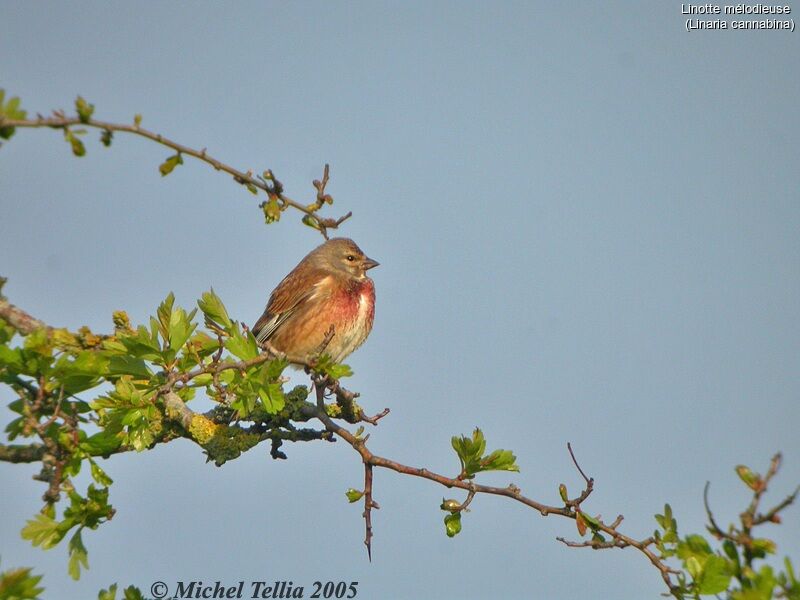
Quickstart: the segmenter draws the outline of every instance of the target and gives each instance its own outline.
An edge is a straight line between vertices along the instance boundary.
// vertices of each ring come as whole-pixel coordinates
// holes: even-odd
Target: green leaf
[[[738,551],[734,543],[729,540],[725,540],[723,543],[723,549],[725,553],[732,561],[739,562]]]
[[[0,367],[9,370],[14,374],[21,373],[24,369],[24,363],[23,352],[21,348],[10,348],[0,344]]]
[[[78,114],[79,118],[82,123],[88,123],[95,109],[94,105],[88,103],[82,96],[78,96],[75,103],[76,110]]]
[[[285,406],[285,400],[282,388],[279,383],[270,383],[260,388],[258,394],[264,409],[270,414],[276,414],[282,410]]]
[[[72,537],[68,545],[69,556],[68,569],[69,575],[75,580],[80,579],[81,565],[84,569],[88,569],[88,553],[82,541],[81,534],[82,528],[79,528]]]
[[[702,595],[713,595],[721,593],[727,589],[731,579],[731,572],[729,562],[724,558],[717,555],[710,555],[702,566],[702,573],[699,578],[695,578],[698,593]]]
[[[268,201],[262,203],[261,205],[265,218],[265,222],[268,224],[279,221],[281,214],[281,210],[276,197],[277,196],[271,195]]]
[[[112,143],[113,137],[113,132],[108,129],[104,129],[101,134],[101,142],[105,147],[109,147]]]
[[[486,446],[484,437],[480,429],[476,428],[473,432],[472,439],[465,436],[454,436],[451,440],[451,444],[459,457],[462,468],[462,476],[469,478],[473,477],[477,472],[496,470],[519,471],[514,454],[508,450],[495,450],[487,456],[483,456]]]
[[[713,553],[708,542],[703,536],[696,534],[692,534],[687,536],[678,544],[677,555],[680,559],[685,560],[693,556],[702,560]]]
[[[757,557],[762,558],[767,554],[774,554],[777,548],[775,542],[772,540],[764,538],[757,538],[752,540],[752,550]]]
[[[444,522],[447,536],[452,538],[458,534],[461,530],[461,513],[452,513],[444,516]]]
[[[10,98],[4,109],[4,114],[11,116],[17,114],[18,108],[20,101],[19,97],[14,97]]]
[[[259,356],[259,347],[252,333],[248,332],[246,337],[242,332],[238,326],[233,325],[229,328],[230,338],[225,341],[225,346],[233,355],[242,360],[249,360]]]
[[[784,565],[789,582],[794,585],[797,585],[800,581],[796,578],[792,563],[789,556],[784,557]]]
[[[124,375],[131,375],[139,379],[145,379],[149,380],[153,375],[143,359],[127,355],[122,356],[112,356],[109,361],[107,372],[107,376]]]
[[[481,471],[496,470],[501,470],[519,472],[519,468],[515,461],[516,461],[515,455],[510,450],[495,450],[488,456],[481,460]]]
[[[451,444],[460,459],[463,474],[470,478],[480,471],[480,460],[485,450],[485,440],[481,430],[477,428],[473,431],[472,438],[464,436],[453,436],[451,439]]]
[[[80,444],[81,449],[93,456],[101,456],[108,455],[119,447],[121,443],[121,436],[117,433],[105,430],[92,435]]]
[[[693,579],[697,580],[702,572],[702,566],[699,560],[695,556],[690,556],[685,562],[685,566],[688,572],[689,572]]]
[[[32,568],[16,568],[0,573],[0,600],[39,600],[41,594],[44,590],[38,585],[42,578],[42,575],[31,576]]]
[[[346,364],[335,364],[330,367],[328,373],[331,377],[335,379],[339,379],[352,376],[353,372],[350,366]]]
[[[102,377],[106,372],[109,359],[103,354],[93,351],[84,350],[72,355],[62,355],[53,367],[53,376],[62,384],[64,395],[73,395],[99,385]]]
[[[115,583],[110,586],[108,590],[101,590],[98,595],[98,600],[115,600],[116,598],[117,584]]]
[[[205,315],[207,322],[217,325],[221,329],[228,331],[232,326],[232,322],[222,302],[212,288],[210,291],[203,293],[201,300],[197,301],[200,309]]]
[[[251,183],[247,183],[246,185],[246,189],[253,194],[256,195],[258,194],[258,188],[254,185]]]
[[[677,534],[677,522],[673,517],[671,506],[667,503],[664,508],[664,515],[656,514],[655,518],[665,533],[662,538],[663,543],[674,543],[678,541]]]
[[[262,368],[262,373],[263,381],[276,381],[282,374],[288,365],[288,361],[284,359],[276,358],[264,364]]]
[[[580,513],[582,517],[585,523],[594,531],[598,530],[600,527],[600,523],[598,519],[589,515],[581,510]]]
[[[347,365],[334,363],[330,355],[326,354],[322,354],[318,358],[314,367],[315,372],[326,374],[335,379],[338,379],[351,376],[353,375],[353,370]]]
[[[162,176],[165,176],[169,174],[174,170],[177,165],[183,164],[182,154],[179,152],[169,157],[159,166],[159,170]]]
[[[172,310],[174,303],[174,295],[171,291],[157,309],[157,325],[160,333],[165,342],[169,342],[169,332]]]
[[[157,331],[149,330],[144,325],[139,325],[136,331],[131,333],[120,332],[117,336],[118,343],[109,342],[109,341],[104,342],[104,348],[113,353],[118,353],[122,355],[129,354],[135,358],[153,361],[161,360],[162,356]]]
[[[26,118],[26,111],[18,109],[21,100],[17,97],[13,97],[3,106],[4,93],[1,89],[2,95],[0,98],[0,116],[4,116],[10,119],[18,120]],[[15,131],[15,128],[10,126],[0,127],[0,138],[5,139],[10,139],[13,135]]]
[[[592,537],[592,541],[596,543],[601,544],[606,542],[606,538],[601,534],[599,532],[595,532]]]
[[[123,600],[144,600],[141,591],[135,586],[131,585],[126,588],[125,587]]]
[[[97,483],[101,485],[106,487],[111,485],[113,481],[97,463],[93,460],[89,459],[90,466],[92,477]]]
[[[196,351],[200,357],[204,357],[209,356],[219,349],[218,339],[213,338],[203,331],[199,331],[190,337],[190,345],[193,351]]]
[[[81,157],[85,155],[86,151],[85,147],[83,143],[73,131],[69,128],[64,128],[64,134],[65,140],[71,145],[72,153],[77,157]]]
[[[59,531],[59,524],[50,516],[41,512],[36,514],[34,518],[27,521],[21,532],[22,538],[31,541],[32,545],[36,546],[40,546],[44,549],[52,548],[60,542],[66,532]]]
[[[346,496],[349,502],[352,503],[359,501],[363,497],[364,493],[363,491],[357,490],[353,488],[349,488],[345,493]]]
[[[179,308],[172,312],[169,325],[169,330],[170,348],[176,352],[184,346],[198,325],[191,321],[196,313],[196,309],[187,314],[183,308]]]

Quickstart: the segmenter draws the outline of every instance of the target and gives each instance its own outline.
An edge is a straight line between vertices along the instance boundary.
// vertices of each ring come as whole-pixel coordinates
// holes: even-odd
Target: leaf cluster
[[[462,479],[473,479],[478,472],[502,470],[518,472],[519,468],[516,463],[516,458],[512,451],[499,449],[485,455],[486,443],[483,433],[479,428],[475,428],[471,437],[463,436],[453,436],[451,442],[452,446],[459,458],[461,465],[461,472],[457,478]]]
[[[289,420],[300,416],[308,391],[284,393],[286,359],[263,354],[250,330],[230,318],[222,300],[212,290],[205,293],[191,312],[177,305],[170,292],[146,324],[134,328],[124,311],[114,312],[114,334],[98,335],[86,328],[76,330],[40,328],[21,334],[0,318],[0,382],[10,387],[17,397],[8,406],[14,416],[5,429],[9,441],[33,437],[39,442],[31,446],[44,465],[39,479],[48,484],[44,508],[25,524],[21,535],[35,545],[48,550],[68,536],[69,574],[76,579],[89,564],[81,533],[86,529],[95,529],[115,514],[107,499],[113,481],[99,461],[119,452],[147,450],[177,437],[189,438],[203,448],[211,461],[219,465],[234,458],[276,432],[284,432],[282,439],[295,439]],[[207,414],[195,413],[186,407],[200,393],[215,402],[218,408]],[[71,482],[85,467],[94,481],[83,494]],[[321,365],[330,376],[350,374],[350,368],[324,359]],[[59,515],[56,507],[65,496],[68,502]],[[199,329],[198,314],[203,314],[206,330]],[[239,420],[253,423],[247,430],[238,425]]]
[[[5,101],[5,91],[0,88],[0,139],[10,139],[15,132],[15,128],[10,126],[2,126],[2,122],[3,118],[14,119],[14,120],[26,118],[26,111],[20,109],[20,98],[15,96]]]
[[[769,480],[740,465],[736,471],[742,481],[754,494],[754,500],[740,516],[745,526],[730,525],[727,531],[720,530],[708,509],[709,523],[707,530],[711,537],[699,534],[679,535],[677,521],[669,504],[665,505],[663,513],[654,515],[658,526],[652,538],[661,558],[667,560],[677,560],[681,568],[677,575],[677,586],[671,591],[677,598],[697,598],[701,596],[723,594],[730,600],[769,600],[773,598],[786,598],[792,600],[800,600],[800,585],[789,557],[784,558],[782,572],[764,560],[777,552],[775,541],[767,538],[752,536],[752,528],[745,525],[754,521],[746,515],[755,511]],[[783,505],[787,506],[794,498],[796,492]],[[713,540],[722,542],[715,547]]]

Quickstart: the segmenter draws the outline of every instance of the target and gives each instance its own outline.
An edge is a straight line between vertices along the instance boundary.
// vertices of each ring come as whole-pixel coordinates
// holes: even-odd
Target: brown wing
[[[253,327],[252,331],[259,343],[269,340],[279,328],[284,323],[306,302],[316,297],[327,294],[326,286],[324,284],[328,275],[322,270],[302,263],[286,276],[279,284],[271,294],[265,310]]]

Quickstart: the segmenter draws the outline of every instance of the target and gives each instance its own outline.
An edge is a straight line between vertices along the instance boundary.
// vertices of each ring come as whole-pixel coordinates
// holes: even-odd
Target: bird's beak
[[[364,269],[365,271],[373,268],[379,266],[380,263],[370,258],[366,257],[363,263]]]

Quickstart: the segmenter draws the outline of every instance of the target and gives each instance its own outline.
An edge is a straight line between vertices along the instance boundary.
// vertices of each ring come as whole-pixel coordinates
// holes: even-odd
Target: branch
[[[180,154],[191,156],[211,166],[218,171],[222,171],[232,176],[234,181],[251,189],[262,189],[270,198],[274,198],[280,202],[282,208],[291,207],[301,212],[311,221],[307,223],[317,230],[327,239],[327,229],[336,229],[352,215],[351,211],[337,219],[322,217],[316,212],[326,203],[332,203],[332,197],[324,193],[324,187],[328,180],[329,166],[325,165],[323,183],[315,181],[314,186],[317,190],[317,201],[308,206],[296,201],[284,194],[282,185],[268,169],[262,177],[253,176],[252,171],[243,172],[209,155],[205,148],[198,150],[176,142],[160,134],[140,127],[138,120],[132,125],[107,122],[90,118],[68,117],[60,111],[54,111],[54,115],[46,118],[40,115],[35,119],[10,119],[0,116],[0,126],[5,127],[67,129],[72,126],[91,127],[107,132],[121,132],[140,136],[172,149]]]
[[[708,494],[711,482],[707,481],[703,493],[703,500],[709,525],[707,527],[710,533],[719,539],[730,539],[735,541],[736,538],[723,531],[716,521],[711,510],[708,498]]]
[[[27,335],[38,329],[45,328],[49,330],[51,328],[43,322],[33,317],[4,299],[0,298],[0,318],[4,320],[16,330],[23,335]]]
[[[800,485],[795,490],[782,501],[767,512],[763,514],[757,514],[753,520],[753,525],[759,525],[768,522],[778,523],[780,522],[778,514],[794,502],[800,492]]]
[[[325,426],[327,430],[341,437],[360,455],[365,466],[365,506],[364,515],[366,532],[365,543],[371,560],[371,541],[372,537],[371,508],[375,507],[372,497],[372,467],[385,468],[402,474],[423,478],[440,484],[448,488],[459,488],[468,492],[467,500],[459,507],[464,510],[475,495],[480,494],[503,496],[537,510],[542,516],[557,515],[575,520],[580,513],[576,508],[578,500],[582,501],[591,494],[593,487],[593,479],[586,476],[575,459],[570,445],[569,449],[576,467],[584,478],[587,485],[577,500],[568,501],[561,507],[544,504],[523,495],[518,487],[512,484],[505,487],[487,486],[442,475],[424,468],[412,467],[372,453],[366,445],[367,437],[358,437],[331,419],[324,410],[313,407],[310,411],[316,411],[315,415]],[[648,547],[653,543],[653,539],[636,540],[616,530],[623,519],[621,514],[610,526],[597,519],[598,529],[611,536],[613,541],[606,544],[607,547],[634,547],[646,556],[651,563],[657,568],[671,593],[677,595],[679,588],[672,583],[671,574],[679,574],[668,566]],[[324,393],[325,389],[318,385],[317,390],[318,400]],[[598,547],[597,543],[579,544],[584,545]]]
[[[576,521],[579,533],[583,536],[589,527],[596,535],[589,541],[571,541],[561,537],[555,538],[570,547],[637,549],[657,568],[670,593],[677,598],[683,597],[682,572],[670,568],[664,561],[668,555],[659,556],[654,550],[660,547],[655,537],[638,540],[617,531],[624,518],[621,514],[610,524],[581,510],[581,505],[593,492],[594,480],[581,468],[570,443],[567,447],[575,467],[585,482],[584,489],[574,498],[570,499],[563,484],[558,488],[564,505],[558,506],[545,504],[528,497],[514,484],[500,487],[477,484],[463,473],[450,477],[422,468],[406,465],[373,453],[366,445],[370,435],[362,436],[363,427],[354,433],[335,422],[334,417],[356,423],[365,421],[374,425],[388,413],[388,408],[374,417],[365,416],[354,400],[359,394],[347,390],[319,368],[316,358],[285,356],[267,343],[262,354],[247,360],[221,360],[222,352],[216,353],[212,361],[188,372],[171,371],[164,374],[155,396],[157,405],[163,404],[163,413],[175,426],[169,426],[153,444],[166,442],[177,437],[186,437],[201,446],[211,460],[220,465],[265,440],[272,440],[271,457],[287,458],[279,449],[283,441],[337,440],[334,436],[342,437],[359,455],[364,465],[364,503],[365,543],[370,561],[373,535],[372,510],[380,508],[374,499],[373,474],[375,466],[429,480],[448,488],[458,488],[467,492],[467,498],[460,504],[453,500],[443,503],[442,508],[452,513],[464,511],[478,494],[504,496],[538,511],[542,516],[557,515]],[[189,408],[178,394],[190,381],[204,374],[217,375],[231,369],[243,372],[277,357],[304,366],[311,372],[316,395],[316,403],[309,402],[305,393],[292,399],[280,416],[252,416],[255,423],[246,428],[231,422],[232,409],[222,406],[205,413],[196,413]],[[759,501],[779,468],[781,458],[778,453],[773,459],[766,477],[745,480],[755,493],[749,508],[743,515],[743,535],[749,536],[750,527],[766,522],[780,522],[778,513],[791,504],[800,492],[800,488],[764,514],[757,512]],[[46,462],[51,451],[44,444],[0,445],[0,460],[8,462]],[[0,298],[0,316],[24,333],[48,326]],[[741,543],[743,538],[723,531],[715,521],[708,502],[708,485],[703,499],[713,534]],[[325,427],[321,430],[309,428],[295,429],[291,421],[304,421],[317,418]],[[326,393],[334,395],[337,403],[325,404]],[[29,391],[43,393],[43,380]],[[128,451],[130,447],[121,447],[104,455]],[[47,423],[37,426],[42,440]],[[60,481],[60,475],[50,475],[50,482]],[[610,536],[610,541],[600,536],[601,532]],[[681,585],[673,584],[674,575]],[[59,409],[56,403],[54,417]]]
[[[5,445],[0,444],[0,461],[12,463],[29,463],[38,462],[42,460],[46,452],[45,446],[39,444],[19,445],[15,444]]]

